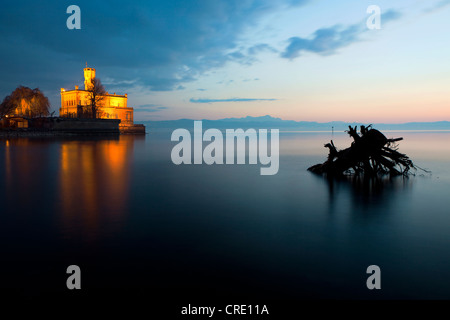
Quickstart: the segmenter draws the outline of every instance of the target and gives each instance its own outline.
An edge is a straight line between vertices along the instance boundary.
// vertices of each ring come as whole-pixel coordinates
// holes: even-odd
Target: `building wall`
[[[127,94],[123,95],[119,95],[106,93],[104,99],[99,102],[99,112],[98,117],[105,119],[120,119],[122,123],[133,124],[133,112],[134,114],[133,108],[127,107]],[[80,90],[76,85],[74,90],[69,90],[61,89],[61,101],[60,116],[63,117],[72,117],[70,118],[80,117],[80,109],[89,110],[90,101],[89,100],[89,92],[86,90]],[[84,68],[85,82],[85,89],[87,89],[92,80],[95,76],[95,68]]]
[[[93,68],[86,68],[88,67],[84,68],[84,76],[85,80],[84,82],[85,90],[88,90],[89,87],[92,82],[92,78],[93,80],[95,78],[96,70]]]

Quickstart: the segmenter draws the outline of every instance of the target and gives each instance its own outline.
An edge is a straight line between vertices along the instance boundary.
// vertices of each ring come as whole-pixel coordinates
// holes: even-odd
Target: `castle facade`
[[[79,89],[79,86],[75,86],[75,89],[67,90],[65,88],[61,88],[61,106],[59,111],[60,117],[77,118],[87,117],[85,116],[90,110],[90,93],[88,89],[92,84],[93,79],[95,79],[96,71],[95,69],[86,67],[84,70],[84,89]],[[106,119],[121,119],[121,126],[128,125],[133,125],[134,120],[133,117],[133,108],[127,106],[127,94],[121,95],[115,93],[111,94],[107,92],[98,103],[97,118]]]

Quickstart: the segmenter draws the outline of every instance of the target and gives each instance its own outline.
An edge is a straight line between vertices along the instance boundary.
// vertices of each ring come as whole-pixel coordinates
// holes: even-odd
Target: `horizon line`
[[[236,117],[213,119],[201,119],[181,118],[177,119],[155,120],[136,120],[139,121],[160,122],[167,121],[183,121],[181,120],[190,121],[223,121],[244,120],[247,118],[251,118],[256,120],[259,118],[265,118],[270,117],[271,120],[286,121],[291,121],[299,123],[303,122],[305,123],[328,124],[334,123],[351,124],[370,124],[377,125],[381,124],[386,125],[396,125],[413,124],[426,123],[428,124],[445,122],[450,123],[450,120],[442,120],[420,121],[396,122],[391,123],[383,122],[374,122],[352,121],[334,120],[321,122],[313,120],[298,120],[284,119],[267,115],[263,116],[252,116]],[[265,119],[260,119],[263,121]]]

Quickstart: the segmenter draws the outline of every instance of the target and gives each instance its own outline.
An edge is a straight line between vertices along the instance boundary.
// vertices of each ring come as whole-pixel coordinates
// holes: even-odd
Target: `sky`
[[[4,2],[0,11],[0,65],[0,95],[2,99],[20,85],[41,89],[50,100],[53,109],[57,115],[60,105],[60,88],[72,89],[76,85],[83,86],[83,69],[86,64],[93,68],[109,93],[128,94],[128,105],[135,108],[135,122],[150,120],[205,119],[269,115],[288,120],[325,122],[332,121],[401,123],[415,121],[435,121],[450,120],[450,0],[423,0],[373,1],[357,0],[336,1],[328,0],[246,0],[84,1],[17,1]],[[67,29],[66,22],[71,14],[65,12],[71,4],[79,5],[81,13],[81,29]],[[381,29],[369,29],[365,23],[371,14],[366,11],[371,4],[381,7]]]

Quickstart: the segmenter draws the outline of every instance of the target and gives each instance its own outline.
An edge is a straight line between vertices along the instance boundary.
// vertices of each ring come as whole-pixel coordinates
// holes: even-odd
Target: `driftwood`
[[[313,166],[307,169],[314,173],[332,176],[337,176],[345,174],[362,174],[365,176],[376,176],[381,174],[400,175],[408,175],[411,169],[417,169],[407,155],[397,152],[398,148],[396,142],[400,141],[404,138],[387,139],[380,131],[369,127],[361,126],[358,134],[356,125],[353,129],[350,125],[347,132],[354,140],[349,148],[338,151],[335,146],[332,140],[324,146],[329,149],[329,154],[327,159],[324,163]]]

